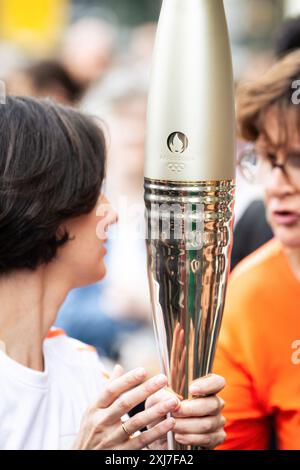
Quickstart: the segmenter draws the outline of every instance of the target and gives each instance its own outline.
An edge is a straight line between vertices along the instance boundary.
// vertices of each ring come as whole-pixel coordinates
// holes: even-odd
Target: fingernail
[[[146,370],[143,368],[137,368],[135,371],[135,375],[137,379],[141,379],[145,377],[146,373]]]
[[[192,384],[189,389],[190,391],[190,393],[194,394],[201,393],[201,387],[200,389],[199,385],[196,385]]]
[[[166,402],[167,405],[173,407],[174,405],[174,407],[178,405],[179,403],[179,401],[174,397],[169,399]]]
[[[162,385],[166,384],[167,380],[166,376],[162,374],[159,375],[153,378],[153,384],[156,385]]]

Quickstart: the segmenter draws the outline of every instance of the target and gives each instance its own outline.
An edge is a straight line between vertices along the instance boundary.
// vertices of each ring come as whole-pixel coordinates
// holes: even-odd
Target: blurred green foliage
[[[133,26],[144,22],[157,20],[158,18],[161,5],[161,0],[72,0],[73,5],[76,9],[78,8],[86,13],[90,8],[94,10],[98,8],[102,8],[109,12],[110,10],[114,17],[121,23],[128,26]]]
[[[129,25],[134,25],[142,22],[149,21],[157,20],[158,18],[161,2],[160,0],[100,0],[107,8],[111,8],[116,15],[125,23]]]

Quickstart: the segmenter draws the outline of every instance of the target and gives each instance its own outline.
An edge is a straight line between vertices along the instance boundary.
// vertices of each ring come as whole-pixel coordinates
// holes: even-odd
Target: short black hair
[[[58,233],[63,221],[90,213],[96,205],[105,175],[106,148],[104,135],[99,124],[91,117],[87,116],[72,108],[55,104],[47,99],[37,99],[25,97],[7,97],[6,103],[0,105],[0,274],[5,274],[17,269],[26,269],[34,270],[42,264],[50,262],[55,256],[58,248],[70,240],[68,233]]]
[[[275,54],[278,59],[282,58],[286,55],[300,48],[300,16],[296,16],[298,17],[288,19],[284,22],[281,27],[277,33],[275,41]]]

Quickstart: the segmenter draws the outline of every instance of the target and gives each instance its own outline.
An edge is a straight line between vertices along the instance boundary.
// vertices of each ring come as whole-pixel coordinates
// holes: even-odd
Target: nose
[[[295,189],[291,183],[288,177],[282,168],[275,167],[269,174],[265,184],[265,191],[268,196],[279,197],[284,197],[294,193]]]

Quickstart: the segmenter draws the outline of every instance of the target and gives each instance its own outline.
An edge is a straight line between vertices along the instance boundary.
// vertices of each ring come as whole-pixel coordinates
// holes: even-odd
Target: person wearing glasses
[[[259,198],[250,203],[250,204],[241,215],[237,214],[237,221],[234,232],[234,244],[231,259],[231,270],[241,261],[265,243],[273,238],[273,234],[271,228],[266,219],[265,214],[264,202]],[[300,16],[286,19],[279,28],[275,36],[273,47],[274,58],[276,61],[281,59],[290,53],[300,48]],[[244,242],[247,238],[247,243]],[[247,191],[245,188],[243,191]]]
[[[249,143],[239,160],[240,169],[246,178],[262,185],[267,219],[276,237],[241,262],[231,275],[214,371],[226,377],[227,386],[221,395],[226,403],[224,414],[227,421],[225,428],[228,437],[220,449],[253,450],[269,449],[273,438],[273,445],[278,449],[300,449],[300,103],[300,52],[293,52],[277,63],[261,78],[255,82],[242,85],[238,92],[237,101],[238,128],[241,139]]]

